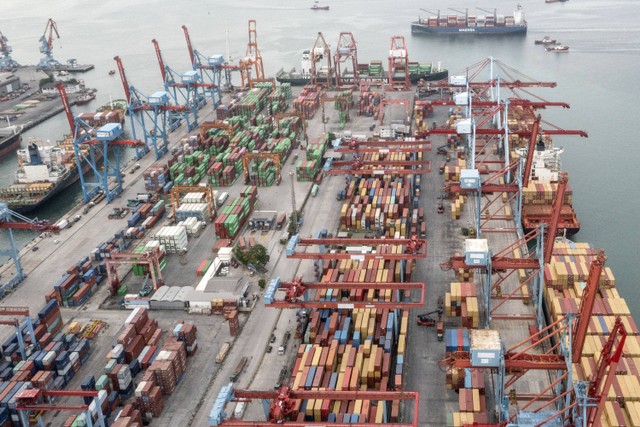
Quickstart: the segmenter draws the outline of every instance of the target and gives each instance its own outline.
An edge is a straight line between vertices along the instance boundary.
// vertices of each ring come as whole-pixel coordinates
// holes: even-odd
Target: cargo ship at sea
[[[451,9],[459,14],[441,14],[440,10],[433,12],[422,9],[430,14],[425,18],[419,17],[417,21],[412,22],[411,29],[412,34],[436,35],[524,35],[527,31],[527,23],[522,6],[518,5],[511,15],[506,15],[498,14],[496,10],[492,11],[481,9],[486,15],[470,15],[468,9],[463,12],[453,9]]]
[[[4,156],[13,150],[18,147],[21,141],[21,134],[23,127],[19,125],[12,125],[0,129],[0,157]]]
[[[276,74],[276,80],[280,83],[288,83],[294,86],[302,86],[310,83],[311,77],[311,50],[305,50],[302,55],[301,66],[299,71],[294,68],[288,72],[282,69]],[[408,69],[412,83],[416,83],[421,80],[428,81],[436,81],[448,78],[448,70],[442,67],[440,63],[434,64],[430,63],[408,62]],[[381,60],[373,60],[366,64],[357,63],[358,74],[359,80],[374,83],[383,83],[388,81],[388,75],[387,70],[384,70]],[[318,70],[317,83],[327,83],[327,69],[325,67]],[[349,76],[345,72],[340,80],[344,81],[349,81]]]
[[[39,207],[61,191],[73,184],[80,178],[72,144],[69,137],[54,146],[47,146],[41,141],[31,140],[27,148],[18,150],[18,168],[15,174],[14,183],[7,187],[0,189],[0,202],[7,203],[9,209],[18,212],[29,212]],[[87,172],[89,167],[88,163],[83,169],[83,173]],[[101,156],[98,150],[95,155]]]

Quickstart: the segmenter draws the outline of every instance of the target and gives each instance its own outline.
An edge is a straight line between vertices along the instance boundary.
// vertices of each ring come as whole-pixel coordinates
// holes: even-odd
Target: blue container
[[[12,368],[8,367],[1,371],[0,372],[0,379],[4,381],[9,381],[13,375],[13,371]]]
[[[309,368],[307,378],[306,378],[304,386],[305,390],[310,390],[313,384],[313,382],[317,368],[318,367],[312,366],[310,367]]]
[[[134,377],[141,371],[141,367],[138,359],[136,358],[132,360],[133,361],[129,364],[129,368],[131,372],[132,377]]]
[[[57,300],[53,299],[49,301],[48,301],[45,305],[38,313],[38,317],[42,319],[47,317],[46,316],[53,310],[58,307],[58,303]],[[66,279],[69,275],[70,274],[66,274],[57,282],[57,286],[61,285]]]

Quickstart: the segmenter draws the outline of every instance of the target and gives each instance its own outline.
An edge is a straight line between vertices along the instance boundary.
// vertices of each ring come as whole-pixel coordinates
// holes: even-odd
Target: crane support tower
[[[391,39],[391,44],[389,53],[388,84],[392,90],[396,88],[405,91],[410,88],[410,78],[408,66],[409,59],[406,44],[403,36],[393,36]]]
[[[155,38],[151,41],[154,46],[160,69],[165,91],[169,94],[171,99],[175,105],[187,107],[184,110],[172,112],[169,114],[180,114],[187,124],[188,132],[196,129],[198,125],[198,110],[202,108],[206,103],[206,98],[205,89],[211,90],[216,86],[212,83],[203,83],[201,76],[197,71],[193,69],[182,74],[176,72],[164,62],[159,44]]]
[[[263,60],[257,44],[257,37],[256,20],[248,20],[248,32],[249,38],[246,51],[245,58],[240,60],[240,66],[242,85],[244,87],[253,87],[253,79],[261,80],[265,79]],[[251,66],[253,66],[255,74],[256,75],[252,76]]]
[[[8,231],[10,245],[9,249],[0,250],[0,256],[6,256],[12,259],[17,273],[9,283],[3,285],[0,291],[0,297],[4,295],[5,289],[10,289],[16,286],[24,280],[26,276],[21,265],[17,246],[12,229],[29,229],[40,232],[59,232],[59,228],[51,224],[47,221],[32,220],[20,214],[9,209],[7,203],[0,203],[0,228]]]
[[[343,73],[347,71],[346,64],[349,60],[351,62],[353,77],[353,85],[359,86],[358,70],[357,66],[358,62],[357,55],[357,47],[355,39],[351,32],[341,32],[339,36],[339,41],[334,56],[335,72],[336,86],[340,87],[346,83],[343,77]]]
[[[221,55],[206,56],[201,53],[192,46],[190,37],[187,26],[183,24],[182,28],[184,32],[191,63],[194,70],[199,72],[201,82],[211,85],[205,89],[211,99],[214,109],[220,105],[221,101],[221,79],[223,67],[226,59]]]
[[[99,128],[94,128],[78,117],[74,118],[70,108],[66,92],[61,82],[56,85],[60,95],[73,137],[73,146],[82,188],[84,204],[89,202],[93,196],[102,191],[109,203],[122,192],[122,177],[120,163],[121,147],[139,147],[146,145],[141,141],[121,139],[123,132],[121,123],[109,123]],[[93,171],[93,179],[85,177],[83,172],[87,166]],[[110,148],[114,148],[113,156],[109,156]],[[98,166],[101,161],[103,166]]]
[[[326,59],[326,80],[324,80],[323,85],[329,87],[332,83],[334,79],[334,70],[332,66],[331,53],[329,44],[326,41],[322,33],[318,31],[318,35],[311,51],[310,83],[313,85],[320,84],[318,81],[318,73],[317,64]]]
[[[168,152],[168,133],[174,131],[181,124],[182,118],[180,112],[184,112],[189,107],[171,105],[169,101],[169,93],[160,90],[147,97],[128,82],[120,56],[114,58],[117,65],[123,86],[128,106],[127,106],[131,119],[131,125],[133,140],[137,139],[137,134],[141,133],[146,145],[137,148],[137,158],[141,158],[145,153],[149,151],[149,147],[153,148],[156,160]]]

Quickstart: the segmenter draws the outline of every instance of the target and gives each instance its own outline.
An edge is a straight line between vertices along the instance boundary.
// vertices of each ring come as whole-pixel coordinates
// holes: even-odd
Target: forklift
[[[435,326],[437,331],[437,340],[442,341],[444,336],[443,307],[443,298],[439,296],[437,301],[438,307],[436,310],[418,315],[417,318],[417,324],[420,326],[424,326],[431,327]],[[437,314],[437,320],[430,316],[433,314]]]

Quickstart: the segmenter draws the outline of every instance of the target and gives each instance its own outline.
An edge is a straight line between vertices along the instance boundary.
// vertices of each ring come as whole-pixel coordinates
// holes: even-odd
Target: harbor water
[[[452,75],[465,74],[465,68],[490,56],[537,80],[558,82],[555,89],[527,89],[531,93],[547,100],[568,102],[572,108],[567,111],[555,106],[541,111],[544,128],[582,129],[589,133],[589,139],[572,136],[555,136],[556,145],[564,147],[563,168],[569,173],[576,211],[583,226],[575,238],[605,249],[619,289],[637,319],[640,312],[640,289],[636,284],[639,277],[637,216],[640,211],[640,170],[637,165],[640,154],[636,128],[640,90],[636,82],[640,58],[640,29],[636,17],[640,15],[640,3],[636,0],[575,0],[562,3],[522,2],[529,27],[527,35],[520,37],[432,37],[411,35],[410,22],[427,14],[419,8],[434,9],[433,5],[417,0],[394,2],[379,0],[352,0],[328,1],[330,11],[310,11],[312,1],[240,0],[232,2],[155,0],[94,2],[31,0],[27,2],[4,0],[0,6],[0,27],[13,49],[13,58],[21,64],[36,64],[40,57],[38,42],[48,18],[56,20],[61,39],[54,39],[54,57],[62,62],[75,57],[80,64],[95,64],[95,70],[78,75],[87,85],[98,89],[98,98],[87,106],[73,108],[74,112],[90,111],[112,99],[125,97],[119,75],[109,75],[108,71],[116,68],[113,56],[120,55],[130,83],[146,95],[162,89],[161,76],[151,39],[158,39],[166,65],[180,73],[189,70],[189,58],[182,25],[188,26],[194,48],[205,55],[226,54],[227,33],[230,56],[235,63],[244,56],[248,38],[247,20],[257,20],[257,40],[263,57],[266,76],[273,76],[281,68],[299,67],[302,50],[311,48],[319,30],[335,50],[340,31],[351,31],[357,41],[359,63],[380,59],[386,65],[391,35],[404,35],[412,61],[441,63]],[[76,184],[31,216],[56,220],[81,198],[80,185]],[[69,131],[66,118],[62,114],[24,133],[22,147],[31,138],[55,141]],[[486,14],[474,8],[497,9],[499,14],[510,14],[516,6],[516,1],[496,0],[485,2],[459,0],[451,4],[459,10],[469,8],[469,14]],[[11,184],[17,157],[12,154],[0,159],[0,186]],[[533,41],[547,35],[571,47],[568,53],[550,53]],[[523,77],[513,72],[495,67],[496,73],[507,80]],[[34,236],[31,232],[18,233],[18,240],[22,246]],[[0,238],[0,245],[6,248],[8,240],[4,234]],[[503,98],[515,96],[503,90]]]

